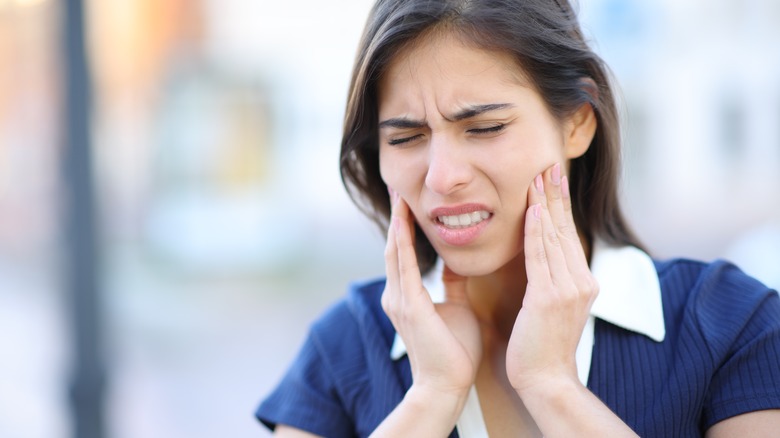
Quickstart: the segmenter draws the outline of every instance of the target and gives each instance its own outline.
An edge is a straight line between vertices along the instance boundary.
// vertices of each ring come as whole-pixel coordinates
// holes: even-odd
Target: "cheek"
[[[397,178],[397,172],[394,172],[394,163],[392,159],[384,149],[386,149],[380,146],[379,159],[379,167],[380,175],[382,179],[388,187],[395,189],[395,178]]]
[[[407,150],[394,150],[388,147],[380,147],[379,162],[380,175],[385,184],[392,188],[401,195],[411,195],[419,190],[419,183],[421,175],[425,173],[419,155]]]
[[[484,157],[483,164],[493,169],[494,179],[503,186],[518,190],[525,194],[536,176],[558,162],[563,164],[566,160],[563,151],[563,147],[558,138],[551,133],[544,135],[532,131],[526,135],[514,135],[501,145],[501,147],[491,152],[491,157]],[[503,157],[499,160],[495,160],[495,156]]]
[[[519,147],[514,145],[492,155],[502,157],[499,161],[491,156],[483,165],[497,189],[506,196],[515,198],[519,195],[523,195],[521,200],[525,200],[525,193],[533,179],[542,169],[544,157],[542,157],[539,151],[532,147]]]
[[[389,183],[387,177],[386,160],[383,159],[383,155],[380,151],[379,158],[379,170],[381,179],[388,185],[389,185]]]

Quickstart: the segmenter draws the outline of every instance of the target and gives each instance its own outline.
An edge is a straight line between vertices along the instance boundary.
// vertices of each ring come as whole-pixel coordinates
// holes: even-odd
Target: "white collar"
[[[632,246],[616,247],[607,246],[604,242],[598,240],[594,243],[593,254],[590,268],[599,285],[599,293],[591,309],[591,315],[623,328],[646,336],[661,343],[665,337],[665,328],[660,283],[653,261],[648,254]]]
[[[665,331],[660,285],[654,263],[648,254],[634,247],[610,247],[598,239],[594,244],[590,269],[599,284],[599,293],[590,311],[590,315],[628,330],[642,334],[658,342],[664,341]],[[434,302],[442,302],[444,298],[444,288],[441,279],[443,264],[440,258],[435,267],[423,279],[423,283]],[[592,349],[593,333],[591,328],[589,334],[584,332],[578,350],[578,365],[581,380],[587,381]],[[406,354],[406,347],[397,333],[390,354],[393,360],[399,359]],[[586,355],[580,360],[580,350]]]

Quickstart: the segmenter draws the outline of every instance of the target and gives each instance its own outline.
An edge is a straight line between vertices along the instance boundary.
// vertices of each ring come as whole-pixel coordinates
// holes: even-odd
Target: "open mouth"
[[[492,216],[488,211],[482,210],[456,215],[449,215],[437,216],[437,222],[449,228],[456,229],[467,228],[476,225]]]

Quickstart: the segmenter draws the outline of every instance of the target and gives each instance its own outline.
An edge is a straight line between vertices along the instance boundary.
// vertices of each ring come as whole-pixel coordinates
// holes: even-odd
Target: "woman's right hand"
[[[445,302],[434,304],[423,285],[414,248],[414,219],[406,202],[391,191],[393,206],[385,253],[387,280],[382,299],[382,306],[406,345],[413,378],[412,391],[434,403],[441,403],[442,398],[455,401],[459,413],[474,382],[482,351],[479,324],[470,304],[466,291],[466,278],[454,273],[445,266],[443,275],[446,297]]]

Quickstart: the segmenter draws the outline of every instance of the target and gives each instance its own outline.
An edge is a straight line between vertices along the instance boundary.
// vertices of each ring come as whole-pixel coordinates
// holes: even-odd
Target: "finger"
[[[388,228],[386,245],[384,255],[385,259],[386,283],[381,300],[383,308],[390,317],[400,306],[400,287],[398,263],[398,254],[395,227],[393,226],[395,217],[391,216],[390,224]]]
[[[382,302],[383,307],[388,314],[397,312],[401,306],[401,296],[398,259],[397,232],[394,224],[397,220],[398,210],[397,206],[401,197],[394,191],[392,187],[388,186],[388,191],[391,207],[391,215],[387,235],[387,240],[385,250],[386,285],[383,293]]]
[[[545,194],[549,211],[555,226],[562,238],[569,239],[577,239],[577,234],[576,229],[572,226],[574,221],[567,221],[567,214],[571,215],[570,201],[568,211],[564,205],[562,190],[561,168],[560,163],[556,163],[544,172]]]
[[[544,172],[545,192],[548,209],[559,238],[566,262],[570,269],[586,267],[587,263],[582,246],[575,224],[571,207],[571,200],[568,194],[568,181],[566,177],[561,175],[561,163],[557,163]],[[564,187],[566,191],[564,196]]]
[[[545,193],[548,205],[553,222],[560,236],[565,240],[563,243],[581,251],[581,246],[578,235],[573,216],[571,199],[569,193],[568,178],[561,173],[561,165],[558,162],[545,172]]]
[[[423,309],[432,309],[432,301],[423,286],[414,246],[413,233],[413,222],[412,215],[406,202],[401,199],[394,210],[393,215],[393,225],[398,255],[398,276],[400,283],[401,298],[404,306],[412,306],[410,310]]]
[[[547,203],[546,186],[543,181],[543,177],[540,173],[535,179],[533,190],[535,192],[534,196],[542,201],[539,208],[539,218],[541,225],[545,255],[548,266],[550,277],[554,284],[564,284],[571,283],[571,277],[567,266],[567,262],[561,247],[561,240],[551,217]]]
[[[574,221],[568,179],[561,171],[561,165],[557,163],[545,172],[545,192],[549,211],[560,241],[560,245],[568,268],[577,279],[589,275],[589,270],[586,256]]]
[[[568,177],[564,175],[561,178],[561,202],[563,213],[563,217],[561,220],[566,222],[565,227],[569,229],[573,241],[576,242],[576,247],[578,250],[584,262],[585,260],[585,254],[577,232],[576,225],[573,216],[572,200],[571,199],[569,181]]]
[[[571,240],[572,249],[568,252],[571,254],[570,269],[573,273],[576,284],[580,290],[591,292],[591,305],[598,291],[598,283],[595,279],[590,269],[589,262],[582,242],[578,234],[576,239]],[[576,230],[572,212],[572,205],[568,178],[564,175],[561,180],[562,201],[566,215],[566,220],[570,222],[571,228]]]
[[[543,180],[541,175],[537,175],[534,179],[529,187],[528,192],[528,205],[529,207],[535,204],[546,204],[547,201],[544,195],[544,185]]]
[[[545,249],[541,219],[541,204],[535,202],[527,209],[525,218],[524,239],[524,248],[526,271],[529,285],[544,284],[551,282],[547,256]]]

